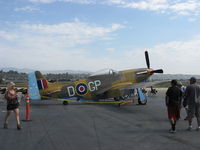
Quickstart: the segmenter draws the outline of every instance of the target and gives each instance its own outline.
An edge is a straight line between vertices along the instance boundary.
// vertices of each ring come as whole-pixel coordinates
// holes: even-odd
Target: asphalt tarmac
[[[163,150],[173,149],[180,150],[200,150],[200,131],[186,131],[188,124],[183,120],[186,111],[182,110],[180,119],[177,125],[177,133],[173,134],[168,132],[170,127],[167,117],[166,108],[164,102],[164,96],[165,90],[158,91],[158,96],[150,96],[148,99],[148,104],[144,106],[138,105],[136,103],[132,103],[119,107],[115,104],[84,104],[72,103],[66,106],[62,105],[62,102],[58,101],[53,101],[31,102],[31,122],[22,122],[23,129],[19,131],[16,128],[16,124],[14,114],[10,117],[9,124],[9,129],[3,129],[3,121],[5,114],[6,106],[5,102],[0,102],[0,150],[12,150],[10,149],[20,150],[96,150]],[[25,105],[22,101],[21,108],[20,118],[25,120]],[[196,127],[196,121],[195,119],[192,126]]]

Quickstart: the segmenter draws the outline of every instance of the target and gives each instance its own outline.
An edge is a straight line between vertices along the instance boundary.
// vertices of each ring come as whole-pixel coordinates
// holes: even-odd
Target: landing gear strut
[[[147,96],[146,98],[145,92],[144,94],[140,88],[137,88],[138,100],[138,104],[142,105],[146,105],[147,101]]]

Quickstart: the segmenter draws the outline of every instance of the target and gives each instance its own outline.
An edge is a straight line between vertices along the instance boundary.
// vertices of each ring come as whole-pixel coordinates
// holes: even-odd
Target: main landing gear
[[[146,105],[147,103],[147,98],[145,96],[145,98],[142,102],[139,97],[138,99],[138,104],[141,105]]]
[[[143,91],[139,88],[137,88],[138,102],[138,104],[142,105],[146,105],[147,101],[147,98],[145,94],[147,93],[143,93],[144,89]]]

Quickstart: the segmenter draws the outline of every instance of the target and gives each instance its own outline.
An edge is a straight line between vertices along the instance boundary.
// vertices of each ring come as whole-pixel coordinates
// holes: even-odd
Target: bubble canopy
[[[107,69],[103,69],[96,72],[91,75],[90,76],[90,77],[94,76],[103,75],[113,75],[119,72],[112,69],[107,68],[109,69]]]

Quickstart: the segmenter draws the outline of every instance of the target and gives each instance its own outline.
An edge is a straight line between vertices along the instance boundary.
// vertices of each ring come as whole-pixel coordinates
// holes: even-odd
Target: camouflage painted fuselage
[[[45,96],[57,98],[66,98],[75,97],[87,99],[100,99],[113,98],[117,98],[124,95],[128,92],[130,91],[126,89],[126,88],[130,87],[147,79],[152,75],[149,71],[153,69],[141,68],[139,69],[133,69],[115,72],[115,71],[110,72],[106,74],[101,74],[93,75],[84,80],[80,80],[73,82],[65,84],[61,84],[47,83],[49,87],[40,90],[40,94]],[[36,74],[37,80],[41,80],[42,78],[43,77]]]

